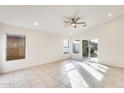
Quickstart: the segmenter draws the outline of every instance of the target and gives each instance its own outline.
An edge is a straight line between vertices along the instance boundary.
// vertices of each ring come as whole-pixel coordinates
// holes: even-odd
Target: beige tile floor
[[[32,67],[11,72],[3,74],[0,74],[0,87],[3,88],[102,88],[106,87],[117,88],[119,87],[120,88],[124,87],[124,69],[120,68],[109,67],[101,64],[89,62],[84,61],[84,62],[72,60],[68,60],[64,61],[51,63],[46,64]]]

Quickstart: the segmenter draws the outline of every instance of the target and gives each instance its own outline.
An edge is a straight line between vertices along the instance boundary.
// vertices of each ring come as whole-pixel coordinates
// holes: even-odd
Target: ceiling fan
[[[64,21],[65,25],[64,27],[73,26],[75,28],[77,28],[77,25],[82,25],[82,27],[83,27],[87,26],[86,22],[80,22],[78,21],[82,18],[78,17],[74,17],[70,18],[72,17],[66,17],[70,20]]]

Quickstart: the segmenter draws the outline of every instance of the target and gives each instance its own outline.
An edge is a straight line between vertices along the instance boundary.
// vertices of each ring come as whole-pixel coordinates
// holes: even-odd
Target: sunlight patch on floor
[[[89,66],[84,63],[79,63],[82,67],[90,73],[93,77],[99,81],[101,81],[103,77],[103,74],[100,73]]]
[[[95,63],[92,63],[88,62],[88,64],[99,70],[104,73],[106,72],[106,69],[103,68],[99,66]]]
[[[80,74],[76,68],[75,70],[75,66],[71,63],[69,64],[67,64],[66,68],[68,68],[66,69],[71,71],[69,71],[68,72],[68,77],[70,81],[70,83],[72,88],[79,88],[84,87],[82,88],[86,87],[90,87],[89,86],[82,76]],[[70,69],[71,69],[72,70],[70,70]]]
[[[68,63],[67,65],[66,63],[66,70],[68,71],[74,69],[75,67],[72,63]]]
[[[110,69],[106,66],[101,64],[95,64],[98,66],[103,68],[107,70]]]

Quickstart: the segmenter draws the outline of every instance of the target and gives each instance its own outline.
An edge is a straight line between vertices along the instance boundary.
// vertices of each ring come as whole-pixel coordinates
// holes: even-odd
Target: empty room
[[[15,5],[1,5],[0,8],[0,88],[124,88],[124,10],[124,6],[122,5],[68,5],[21,5],[23,6],[18,5],[14,6]]]

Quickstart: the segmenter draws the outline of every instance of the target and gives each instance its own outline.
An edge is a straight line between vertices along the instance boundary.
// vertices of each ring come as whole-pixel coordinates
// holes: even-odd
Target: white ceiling
[[[74,6],[54,6],[50,5],[46,6],[47,5],[43,5],[39,6],[0,6],[0,22],[13,25],[29,28],[34,29],[36,29],[40,31],[45,31],[53,33],[55,33],[63,35],[69,35],[72,33],[77,33],[81,31],[84,31],[98,25],[111,20],[124,14],[124,6],[88,6],[84,5],[78,6],[80,5]],[[83,20],[87,22],[88,26],[84,28],[80,27],[76,28],[70,27],[66,27],[65,29],[63,21],[65,20],[64,17],[65,16],[69,17],[76,16],[80,16],[84,19]],[[39,25],[38,26],[34,26],[33,22],[37,21]],[[107,13],[112,13],[112,16],[110,17],[106,16],[109,14]]]

